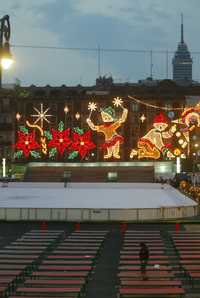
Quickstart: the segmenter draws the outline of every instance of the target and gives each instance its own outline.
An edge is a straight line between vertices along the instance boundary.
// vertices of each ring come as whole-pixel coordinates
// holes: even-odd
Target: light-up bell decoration
[[[145,115],[143,113],[140,118],[139,118],[142,123],[144,123],[144,122],[146,119]]]
[[[20,112],[19,114],[17,111],[16,115],[16,119],[18,122],[21,118]]]
[[[69,111],[69,109],[67,105],[64,107],[64,112],[66,115]]]
[[[76,120],[79,120],[80,118],[80,114],[77,112],[75,115]]]

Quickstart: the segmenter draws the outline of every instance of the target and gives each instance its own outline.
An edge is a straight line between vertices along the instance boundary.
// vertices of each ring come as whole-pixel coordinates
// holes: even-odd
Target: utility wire
[[[98,51],[105,52],[119,52],[138,53],[150,53],[151,51],[155,53],[165,53],[166,55],[166,51],[165,50],[144,50],[128,49],[110,48],[98,48],[100,47],[95,48],[73,47],[67,47],[49,46],[31,45],[22,45],[12,44],[11,47],[16,48],[25,48],[38,49],[57,50],[61,50],[80,51],[87,51],[100,52]],[[169,53],[174,53],[174,51],[167,51]],[[199,51],[198,53],[200,53]]]

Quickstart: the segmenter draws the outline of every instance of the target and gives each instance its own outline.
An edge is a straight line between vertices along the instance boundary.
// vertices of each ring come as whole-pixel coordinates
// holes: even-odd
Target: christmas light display
[[[185,132],[186,130],[191,131],[195,129],[195,127],[200,127],[200,107],[198,104],[196,107],[192,107],[186,108],[178,119],[171,121],[174,123],[182,124],[186,126]]]
[[[33,114],[30,116],[37,119],[34,122],[34,124],[38,123],[40,120],[40,127],[43,128],[44,121],[45,122],[50,123],[50,120],[49,122],[48,118],[54,116],[50,114],[47,114],[47,112],[48,112],[50,108],[46,108],[46,110],[44,110],[43,103],[41,103],[40,106],[40,110],[39,110],[35,107],[32,108],[36,111],[37,114]]]
[[[75,132],[73,132],[72,141],[70,148],[71,151],[72,149],[72,152],[70,156],[70,159],[72,159],[78,155],[79,153],[82,159],[84,159],[88,153],[90,151],[96,147],[96,146],[91,140],[91,131],[86,131],[85,133],[81,130],[77,130],[77,128]]]
[[[167,131],[168,126],[168,122],[164,114],[161,113],[154,118],[153,128],[145,135],[140,139],[139,140],[137,145],[139,149],[133,149],[130,154],[130,158],[132,158],[136,156],[140,159],[145,158],[158,159],[160,158],[162,154],[168,158],[170,158],[170,159],[175,157],[170,148],[172,144],[168,143],[165,143],[165,139],[173,138],[172,137],[173,135],[176,131],[176,125],[172,126],[169,131],[168,129]]]
[[[115,99],[114,97],[113,104],[114,106],[118,107],[122,105],[123,104],[123,100],[121,98],[117,97]]]
[[[91,131],[85,131],[82,129],[77,127],[72,129],[68,128],[64,129],[64,123],[61,121],[59,122],[57,130],[53,128],[49,130],[44,130],[38,125],[34,124],[30,124],[29,121],[25,121],[28,127],[20,126],[18,133],[18,139],[14,147],[17,150],[14,155],[15,158],[29,158],[30,156],[36,158],[41,158],[40,149],[44,156],[48,154],[49,158],[56,158],[56,156],[62,157],[66,152],[65,158],[71,160],[79,156],[83,160],[96,146],[91,139]],[[36,141],[36,132],[39,131],[39,142]],[[29,128],[34,129],[29,133]],[[34,150],[38,149],[38,151]]]
[[[178,107],[176,108],[167,107],[161,106],[150,104],[144,101],[138,99],[134,97],[129,95],[128,98],[129,98],[138,104],[144,105],[144,106],[160,110],[169,111],[183,111],[184,109],[183,107],[179,108]],[[154,100],[148,99],[150,102]]]
[[[27,126],[29,127],[38,129],[40,133],[40,140],[43,154],[47,155],[47,148],[46,139],[44,135],[44,130],[38,125],[30,124],[29,121],[26,121]]]
[[[64,112],[66,115],[69,111],[69,109],[67,105],[64,107]]]
[[[176,124],[178,128],[177,129],[176,135],[178,144],[179,145],[181,154],[179,155],[183,158],[186,158],[186,154],[189,155],[190,151],[190,147],[189,142],[190,144],[190,134],[196,127],[200,127],[200,108],[199,104],[194,107],[189,107],[184,109],[184,110],[181,114],[180,118],[171,121]]]
[[[81,116],[80,117],[80,113],[77,112],[75,115],[76,120],[79,120]]]
[[[146,119],[145,115],[143,113],[140,118],[140,121],[143,123]]]
[[[121,157],[120,150],[123,143],[129,141],[124,139],[123,135],[119,134],[118,129],[125,123],[128,113],[128,109],[124,107],[123,100],[119,97],[115,97],[112,101],[112,105],[105,107],[99,107],[99,102],[90,101],[88,104],[88,117],[85,124],[84,120],[80,124],[85,128],[75,127],[65,127],[66,123],[58,122],[57,127],[51,127],[49,117],[54,116],[49,114],[49,108],[45,108],[41,102],[40,108],[32,107],[38,114],[31,114],[28,121],[25,122],[27,126],[19,126],[19,131],[17,131],[17,138],[14,157],[20,159],[28,158],[41,159],[43,158],[72,160],[77,159],[82,161],[90,159],[94,154],[93,150],[103,150],[103,159],[115,159],[119,160]],[[136,144],[133,144],[132,149],[130,148],[128,155],[128,159],[155,159],[153,160],[163,159],[186,158],[190,152],[189,151],[191,147],[190,142],[191,134],[196,128],[200,127],[200,104],[193,107],[181,108],[159,107],[134,98],[129,96],[129,98],[133,99],[137,105],[145,105],[149,108],[164,110],[167,112],[159,113],[154,117],[152,126],[136,140]],[[145,109],[145,114],[139,113],[139,109],[133,111],[133,116],[137,123],[136,132],[140,126],[143,131],[149,123],[148,113]],[[104,136],[104,142],[98,148],[92,139],[92,131],[96,131]],[[81,113],[77,112],[72,116],[77,120],[85,118]],[[17,111],[16,118],[18,123],[22,122],[22,115]],[[66,114],[70,111],[66,103],[61,110]],[[100,123],[96,124],[93,121],[93,115],[98,120],[100,115]],[[147,120],[147,125],[138,125],[138,121],[143,123]],[[133,136],[135,131],[133,126],[132,130]],[[31,124],[30,117],[34,118]]]
[[[90,110],[90,113],[88,118],[90,118],[93,111],[95,111],[97,108],[97,104],[93,102],[89,102],[88,106],[88,110]]]
[[[18,158],[22,157],[24,155],[27,159],[31,153],[32,158],[33,157],[38,158],[40,157],[40,154],[34,150],[40,148],[40,145],[36,142],[35,137],[35,132],[33,131],[29,133],[28,129],[24,128],[26,127],[21,126],[19,131],[17,132],[18,136],[17,143],[16,141],[15,148],[19,151],[15,152],[15,157]]]
[[[122,136],[117,133],[117,129],[125,122],[127,117],[128,111],[127,109],[123,107],[123,102],[120,98],[115,98],[113,102],[114,106],[119,107],[121,107],[123,111],[121,116],[117,120],[116,117],[115,110],[110,106],[101,110],[101,114],[102,120],[104,123],[100,125],[95,125],[90,118],[91,117],[88,117],[87,122],[90,128],[93,130],[104,134],[105,138],[105,142],[104,143],[101,147],[101,149],[106,150],[107,150],[107,154],[104,155],[104,159],[109,159],[111,158],[120,159],[120,153],[119,155],[120,148],[120,144],[122,144],[124,140]]]
[[[53,157],[54,156],[58,153],[62,157],[66,149],[70,146],[71,142],[70,137],[70,128],[64,129],[64,125],[62,121],[58,124],[58,128],[57,130],[52,128],[51,129],[50,131],[45,131],[45,134],[48,140],[49,140],[48,144],[48,148],[50,148],[49,153],[49,157]]]

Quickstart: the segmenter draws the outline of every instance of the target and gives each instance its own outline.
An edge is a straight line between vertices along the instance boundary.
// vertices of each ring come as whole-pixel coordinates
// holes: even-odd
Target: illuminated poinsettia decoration
[[[53,129],[51,129],[51,131],[52,139],[49,141],[48,146],[50,148],[54,148],[58,151],[61,156],[63,155],[65,150],[68,148],[71,143],[71,141],[69,137],[70,135],[70,130],[69,128],[61,131]]]
[[[65,129],[64,124],[61,120],[58,124],[57,129],[53,128],[43,131],[43,138],[45,138],[46,146],[48,153],[49,158],[55,159],[58,155],[62,157],[65,156],[66,159],[72,160],[79,156],[82,159],[86,158],[89,152],[97,146],[92,142],[91,137],[91,131],[84,132],[84,130],[78,127],[72,129],[68,128]],[[24,126],[20,126],[18,133],[18,138],[17,143],[13,146],[16,150],[15,155],[14,153],[15,158],[20,158],[24,156],[27,158],[30,156],[36,158],[41,158],[41,155],[39,151],[42,151],[42,147],[43,145],[41,137],[39,142],[36,141],[36,135],[35,131],[29,132],[29,129]],[[39,149],[37,152],[36,149]]]
[[[33,131],[29,133],[27,129],[25,127],[21,127],[19,131],[17,132],[18,136],[18,139],[15,145],[15,147],[18,151],[15,154],[16,157],[19,157],[23,155],[23,153],[25,157],[28,158],[31,153],[31,157],[32,156],[36,158],[41,156],[40,155],[38,152],[34,151],[36,149],[40,149],[40,145],[36,142],[35,137],[35,132]]]
[[[84,159],[89,152],[97,146],[92,142],[91,137],[91,131],[86,131],[84,134],[83,130],[77,128],[75,132],[73,132],[72,139],[72,143],[70,147],[70,148],[72,151],[72,152],[69,157],[69,159],[73,159],[74,157],[78,156],[78,153],[81,157],[81,159]]]

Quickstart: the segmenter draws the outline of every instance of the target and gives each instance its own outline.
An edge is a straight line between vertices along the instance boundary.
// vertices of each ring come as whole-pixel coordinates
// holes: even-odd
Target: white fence
[[[198,206],[189,206],[187,207],[168,207],[156,208],[134,209],[79,209],[51,208],[0,208],[0,221],[38,221],[42,220],[53,221],[74,221],[85,222],[83,221],[91,222],[128,221],[126,222],[137,221],[154,220],[177,219],[191,217],[198,215]]]

